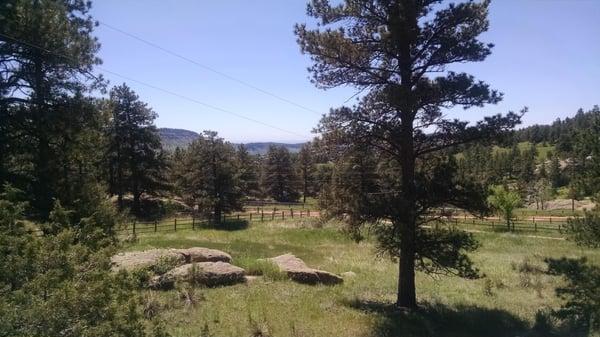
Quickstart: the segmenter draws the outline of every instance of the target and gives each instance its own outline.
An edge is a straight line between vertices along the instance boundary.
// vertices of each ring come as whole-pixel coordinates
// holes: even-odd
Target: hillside
[[[160,135],[163,146],[167,151],[173,150],[178,147],[183,148],[190,144],[194,140],[199,137],[199,134],[193,131],[183,129],[163,128],[158,129]]]
[[[166,150],[171,151],[178,147],[183,148],[199,137],[199,134],[193,131],[183,129],[165,128],[159,128],[158,130],[163,146]],[[294,144],[271,142],[253,142],[244,144],[251,154],[265,154],[271,145],[282,146],[286,147],[291,153],[297,153],[300,149],[303,143],[292,143]]]

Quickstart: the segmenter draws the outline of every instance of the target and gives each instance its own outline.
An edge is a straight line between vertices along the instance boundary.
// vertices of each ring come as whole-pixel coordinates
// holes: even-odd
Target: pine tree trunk
[[[35,169],[36,179],[34,183],[34,199],[36,202],[36,206],[40,213],[41,219],[47,219],[52,207],[52,196],[50,184],[51,177],[49,164],[50,158],[50,151],[49,140],[47,136],[45,116],[46,101],[45,96],[45,89],[43,85],[43,81],[44,75],[42,65],[42,56],[37,51],[34,63],[34,74],[35,78],[34,83],[35,123],[38,130],[36,130],[38,135],[37,151],[35,163]]]
[[[397,304],[399,307],[412,308],[416,308],[416,297],[415,274],[415,253],[414,230],[414,225],[405,224],[403,225],[399,266],[399,275],[397,299]]]
[[[401,228],[400,232],[401,234],[399,268],[399,275],[397,301],[397,306],[408,308],[416,308],[417,304],[416,299],[415,274],[415,259],[416,243],[415,239],[416,229],[416,219],[415,214],[416,204],[415,193],[416,195],[415,176],[415,157],[413,145],[413,134],[412,123],[407,123],[402,130],[402,156],[401,160],[402,168],[402,190],[404,205],[398,205],[404,208],[399,224]]]

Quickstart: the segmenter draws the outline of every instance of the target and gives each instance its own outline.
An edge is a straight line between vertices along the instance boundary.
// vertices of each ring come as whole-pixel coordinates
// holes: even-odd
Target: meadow
[[[471,256],[482,275],[480,279],[468,280],[450,276],[433,276],[417,273],[417,287],[420,309],[414,313],[397,310],[394,306],[398,268],[388,257],[377,256],[372,240],[355,243],[343,233],[337,223],[321,223],[315,218],[295,219],[245,223],[241,226],[229,226],[224,229],[204,228],[171,232],[140,234],[135,241],[124,245],[122,250],[139,250],[164,247],[179,248],[198,246],[219,249],[231,254],[235,265],[248,269],[255,267],[256,259],[272,257],[290,252],[301,258],[310,266],[340,274],[351,271],[355,276],[346,277],[343,284],[334,286],[314,286],[298,284],[269,273],[243,284],[228,287],[191,289],[181,285],[174,290],[162,292],[144,291],[144,313],[163,319],[169,332],[174,336],[433,336],[543,336],[544,332],[536,322],[536,315],[561,305],[553,290],[563,281],[545,273],[545,257],[586,257],[594,263],[600,264],[600,250],[581,248],[563,238],[492,232],[475,232],[482,246]]]

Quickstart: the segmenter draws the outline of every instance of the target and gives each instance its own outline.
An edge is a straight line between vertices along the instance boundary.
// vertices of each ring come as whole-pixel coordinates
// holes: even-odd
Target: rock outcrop
[[[200,285],[211,287],[240,283],[245,281],[245,271],[241,268],[221,261],[215,262],[202,262],[185,264],[175,268],[162,275],[153,277],[150,282],[150,287],[156,289],[167,289],[172,287],[176,281],[188,282]]]
[[[301,283],[312,284],[316,284],[320,283],[329,285],[342,283],[343,279],[338,275],[325,271],[311,268],[306,265],[304,261],[291,254],[285,254],[283,255],[268,259],[278,266],[281,271],[286,273],[291,280]]]
[[[137,251],[121,253],[116,255],[111,258],[114,270],[131,270],[155,266],[161,258],[166,258],[174,261],[175,265],[182,265],[187,263],[202,262],[223,262],[230,263],[232,259],[230,255],[219,250],[200,247],[193,247],[185,249],[154,249],[143,251]]]
[[[136,269],[151,267],[157,264],[161,258],[166,258],[171,259],[179,264],[184,264],[186,261],[185,256],[175,250],[167,249],[150,249],[152,250],[140,251],[126,252],[115,255],[111,259],[113,266],[113,270],[126,270],[130,271]]]
[[[191,247],[193,248],[181,249],[176,249],[176,251],[185,256],[186,263],[203,262],[222,262],[231,263],[232,257],[228,254],[224,252],[219,250],[200,247]]]

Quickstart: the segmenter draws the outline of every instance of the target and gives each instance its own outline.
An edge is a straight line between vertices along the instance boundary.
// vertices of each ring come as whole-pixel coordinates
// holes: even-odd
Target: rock
[[[173,269],[161,276],[155,277],[150,281],[150,287],[157,289],[165,289],[171,287],[175,281],[179,281],[190,282],[211,287],[225,285],[229,285],[245,281],[245,271],[241,268],[225,262],[217,261],[219,262],[207,262],[191,263],[180,266]]]
[[[176,251],[184,255],[187,263],[202,262],[222,262],[231,263],[232,259],[230,255],[222,251],[213,249],[198,247],[191,247],[193,248],[181,249],[177,249]]]
[[[130,271],[136,269],[155,266],[161,258],[171,258],[175,261],[179,261],[179,264],[184,264],[186,261],[184,255],[174,250],[166,249],[150,249],[152,250],[127,252],[118,254],[112,257],[111,261],[113,265],[113,270],[126,270]]]
[[[328,284],[335,284],[342,283],[343,279],[337,275],[329,272],[315,269],[308,267],[302,260],[291,254],[286,254],[268,259],[277,265],[281,271],[287,273],[288,277],[293,280],[300,283],[315,284],[319,283]]]
[[[113,270],[131,270],[155,266],[158,262],[160,258],[171,258],[176,262],[175,265],[182,265],[187,263],[202,262],[216,262],[220,261],[229,263],[232,259],[230,255],[224,252],[218,250],[200,247],[193,247],[185,249],[154,249],[143,251],[138,251],[121,253],[116,255],[111,258],[113,265]]]
[[[352,278],[356,276],[356,273],[352,272],[353,271],[347,271],[349,272],[345,272],[340,275],[344,278]]]

